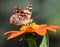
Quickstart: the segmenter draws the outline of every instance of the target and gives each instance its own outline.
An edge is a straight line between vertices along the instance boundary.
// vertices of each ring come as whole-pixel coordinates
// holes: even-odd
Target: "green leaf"
[[[45,35],[44,35],[41,43],[39,47],[49,47],[49,41],[48,34],[47,34]]]

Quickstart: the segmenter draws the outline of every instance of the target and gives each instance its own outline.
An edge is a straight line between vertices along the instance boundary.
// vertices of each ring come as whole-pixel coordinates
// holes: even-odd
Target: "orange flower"
[[[38,34],[38,35],[42,35],[42,36],[46,34],[46,30],[50,30],[54,32],[56,32],[56,28],[60,28],[59,26],[53,25],[42,24],[40,25],[34,23],[30,23],[32,24],[22,26],[19,31],[10,31],[3,34],[5,35],[9,35],[8,39],[7,37],[8,40],[16,37],[21,35],[22,34],[29,32],[32,33],[34,32]]]

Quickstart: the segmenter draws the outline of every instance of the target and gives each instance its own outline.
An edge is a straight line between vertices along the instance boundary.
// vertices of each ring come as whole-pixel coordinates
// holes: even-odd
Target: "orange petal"
[[[56,28],[60,28],[60,26],[55,25],[52,25],[48,27]]]
[[[9,32],[5,32],[4,35],[8,35],[10,33],[14,33],[18,31],[7,31]]]
[[[42,36],[46,34],[46,29],[39,29],[35,31],[38,35],[42,35]]]
[[[52,30],[50,31],[56,32],[56,29],[49,27],[48,26],[47,30]]]
[[[11,33],[9,37],[6,39],[9,40],[18,36],[26,32],[24,31],[8,31],[10,32],[6,32],[5,35],[9,35],[7,34]]]
[[[39,25],[39,28],[42,29],[47,27],[47,24],[43,24]]]
[[[43,35],[42,36],[46,34],[46,30],[47,24],[41,24],[40,26],[39,24],[39,29],[34,31],[39,35]]]

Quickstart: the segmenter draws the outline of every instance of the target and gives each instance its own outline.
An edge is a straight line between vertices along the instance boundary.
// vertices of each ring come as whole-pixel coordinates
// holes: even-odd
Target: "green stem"
[[[48,32],[44,37],[43,35],[43,39],[39,47],[49,47],[49,39]]]
[[[29,37],[28,42],[29,47],[37,47],[36,43],[36,39],[32,38],[30,38]]]
[[[49,47],[49,36],[47,32],[46,37],[47,43],[47,47]]]

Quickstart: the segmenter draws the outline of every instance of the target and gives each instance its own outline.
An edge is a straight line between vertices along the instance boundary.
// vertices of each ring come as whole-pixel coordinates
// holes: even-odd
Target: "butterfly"
[[[12,16],[10,18],[10,24],[17,25],[25,25],[30,23],[34,20],[32,18],[31,20],[32,10],[32,3],[29,3],[27,7],[23,9],[22,9],[17,6],[14,7]]]

